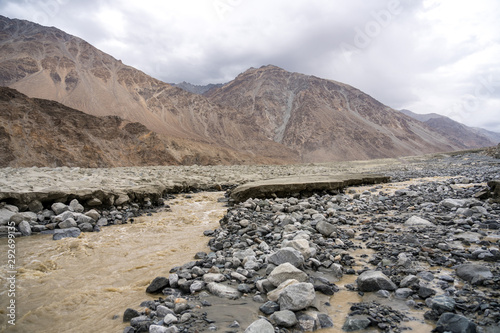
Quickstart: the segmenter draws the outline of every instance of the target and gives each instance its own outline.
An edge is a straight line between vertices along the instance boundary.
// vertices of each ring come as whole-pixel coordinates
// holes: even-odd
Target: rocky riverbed
[[[324,164],[281,166],[239,166],[90,169],[68,168],[49,169],[39,168],[0,170],[0,232],[18,236],[47,232],[73,237],[82,232],[98,231],[104,225],[130,223],[138,215],[154,212],[170,194],[195,190],[230,189],[239,184],[276,177],[360,172],[381,173],[391,177],[391,183],[349,188],[338,194],[325,192],[280,198],[276,197],[247,200],[229,207],[218,228],[204,231],[211,251],[199,253],[182,265],[171,269],[170,275],[158,276],[145,291],[158,297],[153,301],[124,305],[125,332],[199,332],[203,331],[250,332],[296,332],[322,329],[326,332],[363,330],[402,331],[409,327],[417,331],[497,332],[500,321],[499,287],[500,201],[500,160],[479,154],[463,153],[395,159]],[[341,298],[352,299],[347,305]]]
[[[500,321],[500,232],[500,204],[494,193],[500,174],[500,162],[496,159],[472,154],[436,158],[385,171],[392,179],[392,183],[350,189],[340,195],[320,193],[304,197],[250,199],[230,207],[216,230],[207,230],[211,252],[198,253],[195,258],[181,266],[172,268],[170,275],[157,277],[147,288],[147,292],[161,294],[156,300],[130,306],[124,313],[124,321],[131,323],[123,332],[190,332],[203,331],[248,332],[293,332],[336,329],[329,308],[335,306],[335,294],[341,291],[339,286],[346,276],[354,276],[354,282],[341,287],[361,297],[361,301],[351,304],[341,330],[349,331],[378,329],[387,332],[399,332],[425,324],[438,332],[498,332]],[[212,295],[231,300],[240,300],[241,311],[248,311],[254,303],[255,321],[249,325],[240,325],[238,315],[231,324],[215,322],[209,315]],[[369,254],[355,255],[360,250],[373,251]],[[238,303],[232,303],[233,311],[237,311]]]

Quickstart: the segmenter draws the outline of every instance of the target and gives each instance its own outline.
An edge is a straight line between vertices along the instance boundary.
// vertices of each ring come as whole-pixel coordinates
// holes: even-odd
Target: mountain
[[[445,116],[433,113],[429,114],[417,114],[408,110],[401,110],[401,112],[424,123],[439,133],[448,138],[461,148],[478,148],[492,146],[500,142],[500,134],[498,133],[488,131],[481,129],[469,127]]]
[[[153,78],[99,50],[78,37],[72,36],[56,28],[42,26],[28,21],[12,19],[0,16],[0,85],[13,88],[29,96],[57,101],[67,106],[95,116],[115,115],[133,122],[140,122],[150,130],[173,139],[181,139],[193,145],[202,145],[209,148],[207,155],[214,154],[218,151],[234,150],[245,156],[252,156],[255,164],[263,161],[292,162],[297,160],[297,153],[267,138],[246,123],[242,121],[238,111],[212,103],[204,97],[175,87]]]
[[[199,85],[195,85],[184,81],[182,82],[177,84],[171,83],[169,84],[171,85],[182,89],[189,92],[196,94],[203,95],[213,89],[222,87],[224,85],[222,84],[217,84]]]
[[[433,152],[454,150],[461,147],[422,123],[382,104],[368,95],[353,87],[342,83],[297,73],[288,72],[278,67],[269,65],[257,69],[251,68],[220,88],[211,90],[206,95],[211,101],[238,110],[247,117],[247,122],[255,125],[269,138],[299,152],[302,161],[322,162],[340,160],[366,159],[419,154]]]

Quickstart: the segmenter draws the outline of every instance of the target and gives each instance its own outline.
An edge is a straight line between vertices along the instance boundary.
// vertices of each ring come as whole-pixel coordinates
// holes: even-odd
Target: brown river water
[[[7,276],[7,239],[0,239],[1,263],[2,269],[0,277],[0,332],[122,332],[126,325],[122,321],[123,311],[128,307],[139,309],[140,302],[155,298],[145,293],[145,289],[156,276],[168,276],[170,268],[192,260],[195,253],[201,251],[209,251],[207,244],[209,238],[203,236],[203,230],[216,228],[227,208],[216,200],[223,197],[223,192],[193,194],[190,199],[182,194],[170,201],[171,211],[165,211],[138,218],[132,223],[104,228],[98,233],[83,233],[77,238],[68,238],[53,242],[50,235],[16,238],[16,268],[17,272],[15,290],[16,317],[15,326],[8,324],[7,307],[9,303]],[[212,307],[204,308],[210,318],[216,320],[220,331],[236,319],[243,328],[257,318],[259,305],[249,299],[230,301],[214,298],[210,300]],[[332,304],[327,309],[336,326],[320,332],[342,332],[341,327],[352,303],[364,301],[357,293],[348,291],[343,286],[354,281],[357,276],[347,275],[336,284],[342,289],[328,300]],[[420,320],[406,323],[415,332],[429,332],[433,327]],[[368,250],[358,250],[353,256],[357,257],[362,254],[370,254]],[[246,306],[249,311],[241,311],[241,307],[235,308],[236,304]],[[422,318],[422,313],[411,313],[417,317]],[[404,308],[404,301],[396,305]]]

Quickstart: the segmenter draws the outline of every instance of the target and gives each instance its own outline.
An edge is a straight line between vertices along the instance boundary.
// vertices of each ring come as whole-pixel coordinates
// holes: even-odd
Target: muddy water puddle
[[[8,301],[6,291],[6,276],[1,276],[0,329],[9,332],[73,332],[81,331],[121,332],[126,325],[122,323],[122,315],[125,308],[139,305],[142,301],[153,298],[144,292],[147,286],[157,275],[168,275],[171,268],[191,260],[196,252],[209,250],[207,246],[208,238],[203,236],[203,230],[216,228],[226,209],[217,199],[224,197],[222,192],[193,194],[189,199],[182,195],[170,202],[171,210],[154,214],[150,217],[138,217],[133,224],[105,227],[98,233],[83,233],[77,238],[68,238],[53,242],[49,234],[16,239],[16,261],[18,273],[16,279],[16,326],[7,325],[5,311]],[[1,253],[7,253],[7,239],[0,239]],[[7,271],[2,268],[2,275]]]

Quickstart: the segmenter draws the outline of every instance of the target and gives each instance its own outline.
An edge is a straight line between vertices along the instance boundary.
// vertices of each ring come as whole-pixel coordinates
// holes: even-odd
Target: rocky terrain
[[[4,234],[15,232],[16,237],[38,232],[53,233],[53,239],[76,236],[81,232],[97,231],[106,225],[128,223],[136,216],[153,211],[170,193],[212,189],[231,189],[236,185],[256,180],[294,175],[321,175],[350,172],[376,172],[391,176],[391,183],[353,187],[342,193],[305,193],[292,196],[250,199],[230,206],[218,229],[205,231],[211,251],[199,253],[184,265],[172,268],[169,276],[158,276],[147,288],[147,293],[162,294],[154,301],[127,305],[123,320],[131,322],[124,332],[188,332],[221,329],[232,332],[294,332],[336,328],[331,313],[338,293],[354,293],[360,300],[349,304],[342,331],[379,329],[388,332],[400,332],[409,326],[430,325],[438,332],[495,332],[500,322],[500,250],[500,177],[500,146],[488,155],[469,152],[385,160],[283,166],[226,166],[117,168],[113,169],[49,168],[1,169],[1,227]],[[229,301],[233,311],[250,311],[262,317],[254,323],[238,322],[237,316],[230,323],[214,321],[207,313],[225,311],[213,296]],[[65,197],[55,197],[50,193],[65,193]],[[155,183],[161,185],[153,191]]]
[[[230,208],[216,230],[207,230],[211,252],[197,254],[193,261],[172,269],[169,276],[156,277],[146,291],[163,294],[156,301],[143,302],[141,312],[130,308],[125,311],[123,320],[131,323],[123,332],[183,332],[224,330],[228,332],[299,332],[333,328],[333,320],[328,314],[329,302],[327,298],[343,289],[361,296],[363,301],[352,304],[342,327],[343,331],[367,331],[374,327],[385,332],[402,332],[414,321],[423,323],[423,319],[433,323],[435,332],[497,332],[500,322],[500,253],[499,249],[500,207],[500,162],[496,159],[475,154],[433,159],[386,172],[394,179],[392,184],[367,186],[336,195],[318,193],[311,196],[269,199],[249,199]],[[210,294],[229,299],[241,299],[241,311],[248,311],[248,303],[254,303],[255,310],[262,317],[247,327],[240,327],[237,317],[229,327],[221,327],[207,316],[203,309],[212,306],[207,300]],[[339,287],[338,282],[348,275],[356,276],[355,282]],[[371,249],[373,255],[359,254],[360,249]]]

